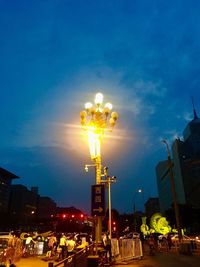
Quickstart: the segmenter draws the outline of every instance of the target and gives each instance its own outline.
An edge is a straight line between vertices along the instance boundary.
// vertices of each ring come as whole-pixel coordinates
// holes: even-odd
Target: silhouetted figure
[[[153,234],[150,234],[149,239],[148,237],[149,251],[150,256],[151,255],[155,255],[155,240]]]
[[[172,245],[172,241],[170,233],[168,233],[167,238],[168,249],[171,250]]]
[[[103,241],[106,252],[106,256],[108,259],[110,263],[112,261],[112,257],[111,244],[111,240],[109,235],[107,234],[105,234],[103,238]]]

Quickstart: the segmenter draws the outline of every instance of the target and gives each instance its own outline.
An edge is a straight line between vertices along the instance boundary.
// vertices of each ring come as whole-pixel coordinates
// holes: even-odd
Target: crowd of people
[[[41,234],[35,233],[37,232],[31,233],[24,233],[20,234],[12,232],[14,233],[9,234],[8,238],[7,247],[5,251],[5,261],[14,262],[18,261],[22,257],[27,257],[31,256],[40,255],[46,258],[51,258],[53,257],[58,260],[62,260],[67,257],[73,254],[75,250],[80,248],[87,247],[91,243],[91,239],[89,235],[85,234],[80,234],[58,233],[50,232],[48,235],[47,233]]]
[[[80,243],[77,238],[76,235],[67,235],[64,233],[63,233],[59,236],[55,236],[57,235],[53,233],[48,239],[48,250],[46,254],[47,257],[52,257],[57,256],[58,260],[61,260],[70,256],[74,253],[76,248],[80,245]],[[85,245],[87,245],[89,244],[85,239]]]
[[[19,261],[20,257],[25,257],[37,255],[43,255],[47,260],[53,258],[56,260],[60,261],[74,254],[77,250],[82,248],[87,247],[92,243],[92,237],[86,234],[85,235],[68,233],[57,233],[51,232],[47,234],[39,234],[35,233],[25,233],[21,234],[11,233],[8,244],[7,256],[11,262]],[[157,251],[159,251],[161,241],[154,235],[150,234],[146,239],[142,239],[140,235],[139,239],[144,246],[144,243],[148,245],[150,255],[152,255]],[[112,254],[111,241],[108,233],[104,233],[102,236],[102,242],[107,260],[111,262],[112,260]],[[172,246],[172,241],[169,233],[165,241],[165,246],[167,250],[170,250]]]

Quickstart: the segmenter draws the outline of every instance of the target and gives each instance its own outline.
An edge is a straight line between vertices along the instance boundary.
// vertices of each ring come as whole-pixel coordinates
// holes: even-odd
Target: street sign
[[[102,184],[98,184],[96,185],[92,185],[92,204],[91,215],[94,216],[105,216],[105,186]]]

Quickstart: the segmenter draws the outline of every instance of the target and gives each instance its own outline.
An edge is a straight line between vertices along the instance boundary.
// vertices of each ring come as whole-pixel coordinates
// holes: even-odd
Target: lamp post
[[[112,107],[112,103],[106,103],[104,107],[102,106],[103,102],[103,94],[97,93],[95,97],[95,105],[89,102],[85,104],[85,110],[80,112],[80,121],[83,129],[87,131],[91,159],[94,163],[95,167],[95,181],[96,185],[101,184],[101,175],[102,177],[101,171],[102,167],[101,152],[101,146],[102,138],[106,130],[112,131],[112,130],[115,125],[119,115],[115,112],[111,113]],[[102,227],[102,217],[97,215],[97,222],[95,226],[95,237],[96,243],[101,243]]]
[[[108,187],[108,204],[109,218],[109,222],[108,227],[110,239],[112,238],[112,212],[111,195],[111,183],[117,182],[116,181],[116,177],[114,176],[110,177],[108,174],[108,167],[104,167],[104,175],[105,179],[102,180],[102,183],[106,183]]]
[[[136,211],[136,207],[135,202],[136,198],[136,194],[139,193],[139,194],[143,192],[143,190],[142,189],[138,189],[134,192],[133,201],[133,209],[135,213]]]
[[[166,146],[168,158],[168,164],[170,179],[171,188],[173,201],[175,214],[177,230],[178,230],[178,237],[180,242],[182,238],[182,236],[180,222],[180,216],[179,209],[177,201],[177,197],[176,193],[174,177],[173,170],[172,162],[170,154],[170,152],[168,144],[166,140],[162,140],[162,141]]]
[[[137,226],[137,221],[135,215],[136,217],[136,203],[135,202],[137,193],[139,193],[139,194],[143,192],[142,189],[139,189],[135,191],[133,197],[133,207],[134,221],[134,226],[135,230],[134,228],[135,232],[137,229],[136,230]]]

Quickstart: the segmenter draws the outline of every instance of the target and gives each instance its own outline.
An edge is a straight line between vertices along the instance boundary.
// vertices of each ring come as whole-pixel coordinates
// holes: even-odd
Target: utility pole
[[[182,240],[182,236],[180,222],[180,216],[179,207],[177,202],[177,198],[175,186],[173,170],[172,162],[170,154],[170,152],[168,144],[166,140],[162,140],[162,141],[166,146],[168,157],[168,165],[170,178],[171,188],[173,200],[175,214],[177,230],[178,230],[178,237],[180,242]]]

